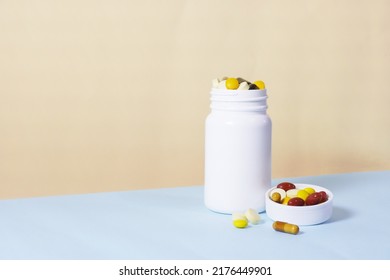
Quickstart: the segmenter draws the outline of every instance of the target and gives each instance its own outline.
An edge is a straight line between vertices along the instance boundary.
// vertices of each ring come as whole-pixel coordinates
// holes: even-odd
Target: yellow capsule
[[[286,191],[280,188],[277,188],[273,189],[270,193],[270,197],[272,200],[272,196],[274,193],[278,193],[280,194],[280,198],[278,202],[281,203],[282,201],[286,196]]]
[[[229,89],[234,90],[238,88],[239,87],[239,83],[237,79],[235,78],[228,78],[226,81],[226,88]]]
[[[299,228],[297,225],[279,221],[275,221],[273,224],[273,226],[274,230],[286,233],[295,234],[296,234],[299,232]]]
[[[297,197],[302,198],[305,202],[306,200],[309,195],[309,193],[307,191],[303,190],[299,190],[297,193]]]
[[[288,201],[292,198],[286,196],[283,200],[282,203],[284,205],[288,205]]]
[[[257,81],[255,81],[254,84],[261,90],[265,89],[265,83],[263,81],[259,80]]]
[[[276,192],[274,192],[273,194],[272,192],[271,199],[273,201],[279,203],[281,202],[281,197],[280,193]]]
[[[243,213],[233,213],[232,215],[233,225],[238,228],[244,228],[248,226],[248,221],[246,217]]]
[[[309,187],[303,189],[303,190],[310,194],[315,193],[315,190],[313,188]]]

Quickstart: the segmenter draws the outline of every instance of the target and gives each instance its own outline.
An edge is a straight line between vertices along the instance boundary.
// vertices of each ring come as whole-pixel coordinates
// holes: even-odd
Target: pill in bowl
[[[313,225],[323,223],[331,218],[333,210],[333,196],[332,192],[325,188],[320,186],[308,184],[295,184],[288,182],[284,182],[268,190],[265,195],[265,201],[266,213],[271,220],[276,221],[282,221],[288,223],[299,225]]]

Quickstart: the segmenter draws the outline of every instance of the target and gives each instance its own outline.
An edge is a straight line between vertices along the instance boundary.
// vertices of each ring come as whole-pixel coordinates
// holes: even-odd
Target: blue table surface
[[[232,226],[230,215],[218,214],[206,209],[203,203],[203,186],[197,186],[87,194],[4,200],[0,200],[0,259],[13,260],[17,259],[96,260],[146,260],[150,259],[189,260],[193,259],[218,260],[238,259],[265,260],[311,259],[320,260],[360,259],[369,260],[390,259],[390,171],[377,171],[317,176],[274,179],[273,185],[283,181],[320,185],[332,191],[334,195],[334,205],[332,218],[325,223],[313,226],[302,226],[298,236],[277,232],[272,229],[273,221],[268,218],[265,212],[261,213],[262,223],[243,229],[237,229]]]

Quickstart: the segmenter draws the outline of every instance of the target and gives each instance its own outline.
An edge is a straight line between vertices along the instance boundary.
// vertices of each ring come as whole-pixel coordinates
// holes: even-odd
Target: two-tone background
[[[240,76],[250,80],[264,79],[269,92],[269,113],[273,121],[272,178],[390,169],[390,1],[364,1],[342,0],[296,1],[170,0],[166,1],[84,0],[0,0],[0,198],[7,198],[196,185],[203,185],[204,135],[204,122],[209,110],[209,94],[212,78],[224,76]]]

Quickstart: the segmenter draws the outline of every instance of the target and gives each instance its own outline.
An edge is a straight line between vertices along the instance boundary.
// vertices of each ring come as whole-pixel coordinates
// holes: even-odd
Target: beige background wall
[[[224,76],[241,76],[250,80],[263,79],[269,90],[269,112],[273,122],[273,178],[390,169],[390,31],[390,1],[321,0],[317,1],[242,1],[217,0],[170,1],[80,0],[60,1],[0,0],[0,198],[5,198],[194,185],[203,185],[204,121],[209,111],[208,96],[212,78]]]

